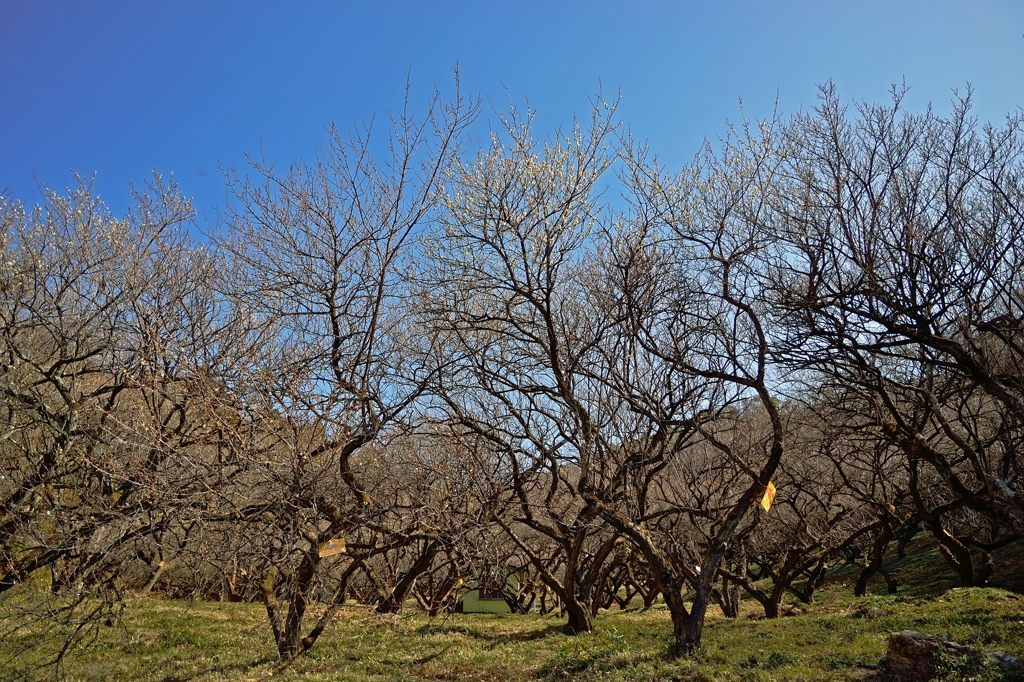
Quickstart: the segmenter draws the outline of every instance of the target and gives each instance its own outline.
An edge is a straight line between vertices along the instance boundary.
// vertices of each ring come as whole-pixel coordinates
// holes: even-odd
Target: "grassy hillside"
[[[364,607],[347,607],[308,655],[281,670],[259,604],[189,603],[144,599],[129,600],[122,625],[104,629],[94,647],[72,658],[65,672],[70,680],[255,680],[270,677],[285,680],[798,680],[886,679],[879,665],[888,632],[912,628],[991,650],[1001,650],[1024,658],[1024,596],[999,588],[956,589],[934,552],[924,542],[906,559],[889,564],[904,586],[896,596],[872,594],[862,600],[852,597],[852,569],[838,569],[810,607],[791,604],[784,618],[764,621],[755,603],[745,601],[743,617],[731,621],[714,612],[709,619],[702,653],[691,658],[675,659],[669,656],[670,624],[664,609],[600,613],[595,633],[571,638],[561,633],[562,620],[554,617],[476,614],[456,615],[432,620],[411,610],[398,616],[381,617]],[[33,655],[26,655],[0,671],[8,679],[45,679],[48,675],[32,673]],[[988,671],[949,670],[946,679],[989,679]],[[1019,567],[1017,554],[1001,554],[997,567]],[[1020,570],[1002,575],[1012,582],[1021,578]],[[4,649],[30,642],[2,643]]]

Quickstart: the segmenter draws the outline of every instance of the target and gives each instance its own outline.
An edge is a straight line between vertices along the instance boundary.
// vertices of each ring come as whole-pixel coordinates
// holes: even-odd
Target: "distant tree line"
[[[992,575],[986,553],[1020,540],[1024,531],[1024,136],[1019,112],[999,126],[978,124],[965,97],[948,116],[904,111],[899,88],[888,105],[844,105],[829,84],[811,112],[742,123],[680,170],[669,170],[615,120],[615,104],[597,98],[588,118],[539,138],[530,111],[501,111],[485,136],[475,137],[480,105],[469,97],[433,98],[423,116],[397,110],[384,131],[330,129],[330,144],[313,160],[281,171],[260,159],[226,177],[232,195],[203,238],[196,233],[196,211],[173,182],[155,175],[123,219],[110,214],[87,180],[31,209],[7,196],[0,206],[0,638],[40,627],[58,635],[53,660],[118,616],[127,593],[261,602],[282,661],[309,650],[347,599],[391,614],[411,600],[432,615],[453,609],[474,578],[498,569],[523,576],[504,596],[513,611],[561,611],[569,633],[589,632],[600,609],[665,601],[680,654],[697,647],[709,606],[737,618],[743,596],[775,618],[787,593],[809,603],[830,565],[856,562],[860,596],[876,574],[898,589],[883,562],[920,533],[930,534],[963,586],[982,584]],[[761,504],[770,483],[778,495],[768,511]]]

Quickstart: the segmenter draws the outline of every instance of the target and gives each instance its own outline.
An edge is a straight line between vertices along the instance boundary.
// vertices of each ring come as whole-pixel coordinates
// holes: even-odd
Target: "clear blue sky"
[[[72,172],[97,173],[100,192],[118,213],[128,204],[128,182],[144,180],[152,169],[171,173],[202,208],[223,202],[225,191],[218,164],[242,164],[245,152],[264,152],[279,165],[312,155],[326,140],[324,126],[333,119],[343,126],[400,103],[407,72],[411,69],[415,96],[425,97],[435,82],[448,89],[452,65],[460,63],[464,86],[500,106],[507,91],[519,99],[527,95],[546,126],[567,122],[601,84],[606,94],[622,93],[621,117],[665,159],[675,164],[691,157],[703,138],[721,135],[726,119],[737,117],[739,97],[754,116],[769,113],[778,92],[783,113],[813,106],[817,84],[832,78],[845,98],[884,99],[891,83],[905,78],[911,89],[910,105],[948,111],[952,90],[974,84],[977,115],[995,121],[1024,103],[1024,0],[993,0],[701,2],[588,1],[496,2],[289,2],[0,0],[0,185],[30,204],[39,200],[35,177],[60,189],[72,183]]]

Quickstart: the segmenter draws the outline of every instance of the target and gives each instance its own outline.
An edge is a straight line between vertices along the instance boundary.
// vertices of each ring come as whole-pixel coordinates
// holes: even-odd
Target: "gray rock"
[[[886,658],[886,667],[889,673],[906,682],[931,680],[937,652],[944,652],[948,657],[979,658],[979,652],[972,647],[949,641],[915,631],[905,631],[889,634]]]
[[[1019,679],[1019,674],[1021,670],[1020,660],[1013,656],[1000,651],[996,651],[986,655],[986,658],[997,663],[1005,679]]]

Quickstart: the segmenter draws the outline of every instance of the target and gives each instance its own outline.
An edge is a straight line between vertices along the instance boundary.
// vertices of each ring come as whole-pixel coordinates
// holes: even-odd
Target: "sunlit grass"
[[[702,650],[692,657],[676,658],[670,654],[671,624],[664,609],[601,612],[596,621],[596,632],[570,638],[560,630],[565,621],[555,616],[468,614],[431,619],[411,609],[399,615],[377,616],[367,607],[346,607],[309,653],[283,668],[278,661],[262,607],[256,604],[163,601],[159,599],[129,599],[122,625],[103,628],[96,645],[71,657],[64,671],[68,680],[256,680],[270,678],[290,680],[804,680],[884,679],[879,668],[889,632],[913,629],[975,646],[986,651],[1001,650],[1024,658],[1024,597],[1001,589],[951,589],[944,574],[924,548],[908,558],[900,573],[905,581],[918,576],[923,587],[892,596],[875,594],[859,599],[852,597],[852,572],[839,570],[810,607],[787,600],[785,618],[765,620],[754,602],[745,600],[742,618],[732,621],[715,612],[709,615]],[[5,679],[51,679],[53,670],[32,671],[36,662],[29,653],[0,672]],[[6,642],[0,648],[17,646],[20,642]]]

